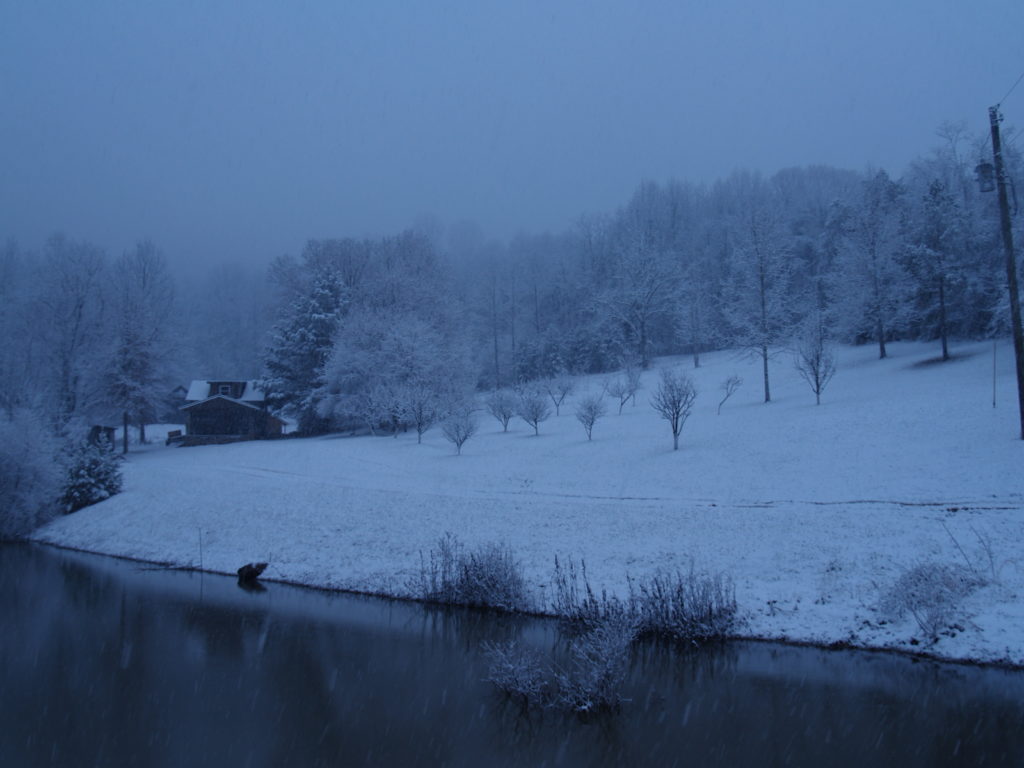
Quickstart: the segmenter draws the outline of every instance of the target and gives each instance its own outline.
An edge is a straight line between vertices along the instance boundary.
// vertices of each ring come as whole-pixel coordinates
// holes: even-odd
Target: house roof
[[[194,402],[190,402],[185,405],[180,407],[179,410],[187,410],[200,405],[219,399],[247,408],[263,413],[263,409],[244,401],[230,397],[231,396],[217,394]]]
[[[257,381],[253,380],[223,379],[215,379],[211,380],[192,380],[184,400],[191,402],[210,399],[210,385],[215,383],[220,384],[243,384],[241,397],[235,400],[247,403],[263,403],[265,398],[263,392],[257,385]]]

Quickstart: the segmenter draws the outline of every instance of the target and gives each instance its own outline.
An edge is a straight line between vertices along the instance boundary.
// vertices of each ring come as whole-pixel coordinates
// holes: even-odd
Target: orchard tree
[[[457,455],[461,455],[461,450],[465,442],[469,440],[477,431],[477,423],[471,409],[465,405],[455,407],[442,424],[442,431],[446,439],[456,447]]]
[[[697,395],[696,389],[689,377],[682,373],[665,367],[661,372],[659,384],[652,398],[651,403],[659,416],[669,422],[673,437],[673,450],[678,450],[678,441],[684,424],[690,414]]]
[[[811,318],[806,324],[803,332],[798,340],[795,358],[795,368],[815,393],[817,406],[821,404],[821,394],[834,375],[836,368],[834,356],[822,318],[820,314]]]
[[[503,432],[507,432],[509,423],[514,415],[516,415],[517,405],[517,399],[514,393],[508,390],[502,389],[494,392],[487,396],[485,402],[488,412],[493,416],[502,424]]]
[[[536,389],[529,388],[520,393],[517,409],[518,415],[535,430],[535,435],[539,435],[539,424],[549,418],[551,412],[551,408],[545,395]]]
[[[573,377],[564,372],[555,377],[545,380],[542,384],[543,389],[551,400],[556,412],[556,416],[560,415],[559,410],[566,397],[574,391],[575,383]]]
[[[578,403],[575,413],[577,419],[583,427],[587,436],[589,442],[592,438],[592,430],[597,420],[606,414],[606,409],[602,395],[588,395]]]

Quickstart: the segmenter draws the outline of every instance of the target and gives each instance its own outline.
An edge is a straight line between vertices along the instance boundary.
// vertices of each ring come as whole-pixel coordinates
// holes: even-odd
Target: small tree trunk
[[[126,410],[123,414],[123,442],[122,453],[127,455],[128,449],[128,441],[129,419],[130,418]]]
[[[673,436],[673,450],[678,450],[678,433],[674,433]]]
[[[885,344],[885,335],[883,323],[880,318],[876,322],[876,335],[878,340],[879,350],[879,359],[886,359],[887,356]]]
[[[940,277],[939,282],[939,328],[941,340],[942,352],[942,360],[945,361],[950,359],[948,348],[947,328],[946,319],[945,293],[944,278]]]
[[[762,345],[761,352],[763,363],[764,395],[764,402],[766,403],[770,402],[769,370],[768,369],[768,350],[767,345]]]

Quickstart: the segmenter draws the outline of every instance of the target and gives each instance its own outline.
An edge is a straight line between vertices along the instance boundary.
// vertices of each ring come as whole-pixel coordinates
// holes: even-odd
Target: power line
[[[1024,78],[1024,72],[1022,72],[1013,85],[1009,90],[999,102],[997,102],[997,106],[1001,105],[1003,101],[1004,101],[1009,97]]]

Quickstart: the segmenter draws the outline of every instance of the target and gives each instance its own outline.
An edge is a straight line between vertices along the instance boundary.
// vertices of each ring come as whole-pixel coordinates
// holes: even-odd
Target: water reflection
[[[618,715],[586,721],[556,712],[525,712],[489,689],[480,644],[515,638],[556,659],[565,647],[552,623],[342,596],[270,584],[266,592],[243,592],[232,579],[147,569],[137,564],[25,546],[0,548],[0,765],[246,765],[250,766],[385,765],[1024,765],[1024,675],[927,663],[878,654],[828,652],[763,644],[735,644],[698,652],[648,643],[634,652],[624,694],[631,700]]]

